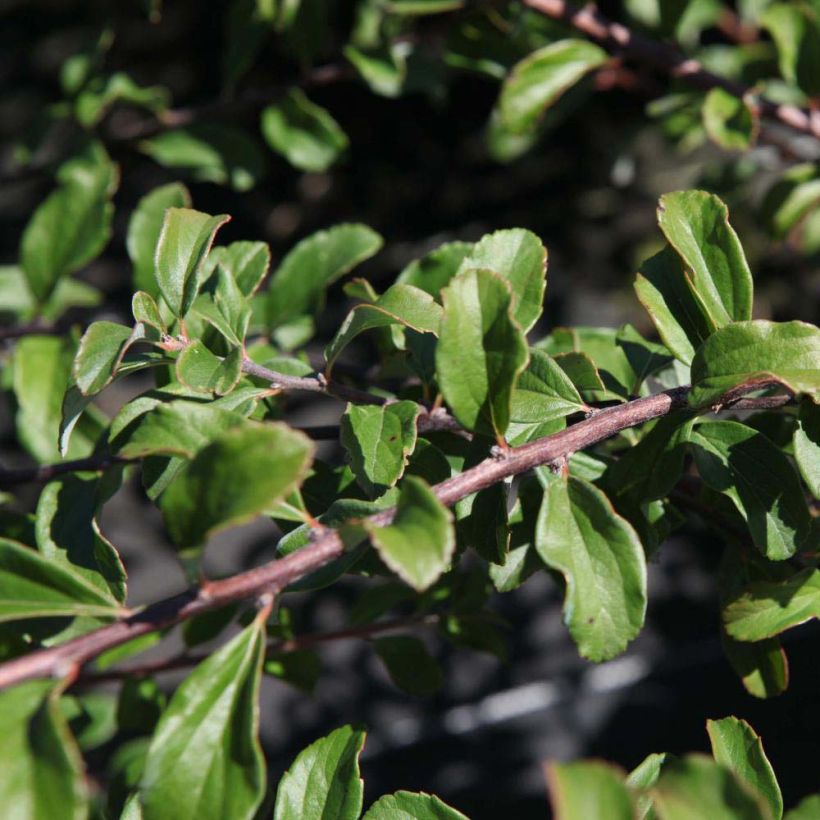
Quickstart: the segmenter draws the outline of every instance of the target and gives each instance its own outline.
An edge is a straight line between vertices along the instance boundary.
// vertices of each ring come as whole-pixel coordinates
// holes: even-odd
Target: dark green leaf
[[[471,270],[454,278],[442,292],[444,310],[436,353],[436,373],[443,395],[459,422],[469,430],[488,434],[501,439],[509,423],[512,394],[519,376],[527,364],[528,352],[523,332],[512,318],[513,295],[506,281],[491,271]]]
[[[400,689],[410,695],[421,697],[430,696],[441,688],[443,681],[441,670],[435,659],[431,656],[423,642],[412,636],[396,635],[375,640],[375,650],[384,664],[393,683]]]
[[[788,168],[782,176],[769,190],[763,200],[761,207],[762,215],[772,235],[778,239],[784,239],[797,224],[815,209],[820,199],[820,179],[817,165],[813,163],[802,163]]]
[[[321,672],[321,661],[315,651],[304,649],[268,655],[264,664],[264,670],[265,674],[278,678],[309,694],[313,692]]]
[[[396,43],[389,47],[364,50],[351,45],[345,47],[344,56],[351,63],[374,93],[387,97],[397,97],[401,94],[407,75],[407,57],[412,48],[406,43]]]
[[[200,340],[194,340],[177,357],[175,372],[179,382],[194,391],[219,395],[224,395],[232,391],[241,377],[243,361],[243,351],[241,346],[234,347],[224,359],[216,356]]]
[[[773,638],[755,642],[744,642],[733,639],[723,631],[721,637],[724,652],[733,669],[740,677],[744,687],[748,693],[757,698],[769,698],[783,693],[788,688],[789,676],[789,668],[786,654],[778,639]]]
[[[251,820],[264,795],[265,783],[265,764],[258,737],[258,693],[264,649],[264,624],[258,617],[250,626],[200,664],[177,689],[160,720],[151,742],[140,786],[144,820],[176,819],[221,820],[225,818]]]
[[[73,363],[72,374],[75,382],[82,394],[88,396],[99,392],[114,379],[118,365],[120,364],[129,344],[134,342],[134,329],[108,321],[99,321],[91,324],[83,335]]]
[[[632,797],[623,780],[623,774],[616,768],[599,761],[582,761],[569,763],[552,763],[547,765],[546,770],[553,816],[558,820],[623,820],[634,820],[634,809]]]
[[[458,272],[464,259],[472,252],[474,244],[465,242],[452,242],[440,246],[423,257],[408,264],[399,275],[397,282],[416,287],[437,298],[439,293]]]
[[[646,567],[643,549],[636,533],[628,522],[616,514],[606,496],[592,484],[577,478],[551,478],[546,489],[536,528],[536,549],[546,564],[563,575],[566,582],[564,619],[582,655],[594,661],[607,660],[619,654],[638,633],[643,624],[646,608]]]
[[[551,357],[538,350],[531,350],[529,363],[518,379],[518,383],[512,395],[511,414],[512,421],[519,422],[541,423],[564,417],[586,409],[586,406],[572,382],[561,367],[555,363]]]
[[[345,725],[312,744],[300,753],[279,782],[274,811],[274,820],[307,820],[311,818],[332,818],[336,820],[358,820],[361,812],[363,799],[363,784],[359,774],[358,758],[365,742],[365,733]]]
[[[815,498],[820,498],[820,406],[804,399],[801,403],[793,440],[795,458],[801,474],[809,489]]]
[[[784,78],[795,84],[810,97],[820,94],[820,23],[817,16],[817,9],[808,3],[781,2],[770,5],[760,19],[761,24],[769,31],[777,47],[780,71]]]
[[[236,241],[227,246],[216,247],[212,249],[205,263],[206,278],[211,271],[221,268],[228,273],[243,295],[248,297],[254,294],[267,274],[270,263],[270,249],[267,243],[256,241]]]
[[[435,796],[422,793],[412,793],[404,791],[399,791],[391,795],[385,795],[375,802],[365,814],[362,820],[468,820],[466,816],[449,806]]]
[[[383,562],[403,580],[418,591],[423,591],[433,584],[448,567],[455,548],[455,537],[451,512],[438,500],[425,481],[414,476],[407,476],[402,483],[395,517],[391,525],[381,527],[364,522],[372,541]]]
[[[164,321],[161,316],[158,305],[154,299],[149,293],[142,291],[137,291],[132,298],[132,313],[136,322],[144,324],[154,328],[162,335],[167,334],[167,328]]]

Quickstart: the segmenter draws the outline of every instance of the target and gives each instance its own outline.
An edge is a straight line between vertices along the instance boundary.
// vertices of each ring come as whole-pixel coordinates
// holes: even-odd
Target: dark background
[[[684,155],[645,114],[645,103],[663,80],[646,74],[636,94],[614,90],[592,94],[527,156],[505,166],[488,157],[482,136],[499,84],[488,78],[450,72],[438,99],[418,93],[396,100],[381,99],[353,79],[310,90],[310,98],[329,109],[351,139],[347,158],[328,174],[302,174],[268,151],[268,173],[254,190],[241,194],[220,186],[188,182],[196,209],[233,214],[219,240],[263,239],[271,244],[275,263],[303,235],[342,221],[364,221],[385,236],[385,249],[360,270],[379,288],[385,287],[407,262],[446,240],[475,239],[496,228],[521,226],[540,235],[550,252],[546,309],[534,338],[561,324],[617,326],[628,320],[648,335],[652,328],[630,288],[637,264],[659,246],[654,210],[660,192],[703,186],[725,197],[755,273],[757,318],[817,320],[818,264],[786,243],[774,244],[760,229],[759,203],[763,192],[785,165],[780,153],[764,146],[743,159],[708,146]],[[818,628],[805,626],[785,636],[792,676],[788,693],[765,703],[747,695],[721,653],[714,579],[723,544],[695,521],[666,544],[650,568],[650,612],[644,632],[623,657],[598,667],[580,660],[562,624],[558,589],[546,575],[536,576],[515,593],[495,597],[494,608],[509,622],[509,663],[430,641],[445,670],[446,688],[432,700],[413,700],[393,688],[365,642],[344,642],[321,649],[325,670],[313,698],[269,679],[264,683],[262,731],[274,783],[299,749],[344,722],[362,723],[371,730],[362,763],[367,802],[398,788],[433,792],[474,818],[543,817],[547,811],[542,761],[595,755],[630,769],[652,751],[709,750],[704,720],[733,713],[754,725],[779,776],[787,806],[818,787],[816,738],[820,729],[820,666],[816,661]],[[160,23],[148,23],[140,2],[17,2],[0,0],[0,263],[15,264],[20,234],[33,208],[48,192],[66,135],[57,133],[37,150],[33,169],[16,166],[12,150],[47,104],[60,100],[59,65],[109,22],[116,35],[105,69],[127,71],[140,83],[168,86],[175,107],[199,106],[225,98],[220,77],[227,3],[166,2]],[[139,196],[181,174],[154,164],[120,136],[146,116],[126,109],[106,118],[99,131],[122,171],[113,239],[102,257],[79,275],[106,291],[105,309],[73,317],[83,324],[100,315],[129,321],[130,267],[123,242],[128,219]],[[102,527],[128,562],[132,603],[153,600],[180,589],[185,581],[170,557],[159,516],[131,483],[107,507]],[[271,557],[276,528],[265,522],[220,536],[208,549],[211,572],[227,572]],[[340,628],[360,582],[348,581],[314,596],[292,596],[298,632]],[[299,77],[293,60],[273,38],[235,93],[255,99]],[[335,286],[310,351],[317,356],[350,305]],[[296,420],[333,423],[342,408],[327,399],[292,401]],[[342,35],[352,20],[352,4],[333,4],[332,36],[318,63],[337,62]],[[12,408],[5,394],[0,405],[0,456],[12,463],[23,462],[14,440]],[[225,119],[258,134],[258,105],[227,107]],[[136,379],[105,393],[105,408],[111,411],[147,385]],[[348,361],[362,367],[374,360],[367,340],[352,348]],[[448,16],[420,27],[435,44]],[[99,754],[90,758],[94,775],[104,779],[105,759]],[[342,457],[330,446],[326,457]]]

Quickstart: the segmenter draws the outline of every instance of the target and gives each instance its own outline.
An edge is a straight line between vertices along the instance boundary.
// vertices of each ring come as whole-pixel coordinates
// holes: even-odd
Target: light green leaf
[[[187,189],[182,183],[174,182],[163,186],[156,188],[140,199],[130,219],[126,239],[126,247],[133,266],[133,285],[135,290],[143,290],[156,299],[160,294],[155,275],[155,253],[167,208],[189,209],[191,202],[190,195]]]
[[[775,636],[786,630],[820,616],[820,569],[805,568],[785,581],[753,581],[742,594],[727,605],[723,613],[724,622],[728,635],[740,641],[758,641]]]
[[[91,80],[76,97],[74,104],[75,114],[79,122],[87,129],[97,125],[111,107],[118,103],[126,103],[131,106],[143,108],[157,114],[168,108],[170,101],[170,93],[166,88],[159,86],[140,86],[128,75],[122,72],[117,72],[106,78],[98,77]]]
[[[252,316],[252,310],[247,298],[241,291],[229,272],[219,266],[214,277],[207,283],[206,292],[200,294],[194,304],[193,310],[220,332],[231,345],[243,346]]]
[[[768,804],[773,818],[781,818],[783,811],[783,801],[774,771],[764,752],[761,739],[747,722],[735,717],[728,717],[720,720],[707,720],[706,724],[715,761],[729,769],[752,790],[764,798]]]
[[[753,145],[757,136],[758,124],[752,109],[747,101],[719,87],[710,90],[705,99],[702,111],[703,122],[706,132],[715,143],[725,149],[732,151],[746,151]]]
[[[264,759],[258,737],[259,721],[258,693],[264,649],[264,622],[259,617],[230,642],[212,654],[196,668],[178,688],[160,719],[151,741],[140,786],[144,820],[163,820],[172,816],[177,820],[251,820],[264,795],[266,774]]]
[[[416,16],[439,13],[456,10],[462,8],[465,4],[465,0],[388,0],[387,8],[390,13],[401,15],[409,15]]]
[[[644,262],[635,280],[634,287],[639,300],[649,314],[662,340],[675,357],[687,365],[691,364],[695,352],[714,330],[708,315],[694,291],[692,281],[683,266],[680,258],[669,245],[664,250]]]
[[[385,795],[375,802],[364,815],[362,820],[469,820],[466,816],[446,804],[437,797],[423,793],[413,793],[405,791],[399,791],[391,795]]]
[[[512,317],[512,294],[506,281],[491,271],[471,270],[454,278],[442,292],[444,308],[436,354],[436,374],[444,397],[459,422],[469,430],[492,435],[500,440],[509,425],[512,394],[520,374],[527,365],[528,351],[523,333]]]
[[[804,399],[801,403],[793,438],[794,454],[800,472],[810,491],[815,498],[820,498],[820,406],[808,400]]]
[[[807,797],[802,800],[797,807],[786,813],[783,820],[815,820],[820,814],[820,794],[816,794]]]
[[[820,329],[813,325],[797,321],[780,323],[760,320],[738,322],[721,329],[709,338],[697,352],[692,362],[690,403],[697,407],[705,407],[719,400],[727,392],[740,385],[777,381],[792,393],[806,393],[815,397],[820,393]]]
[[[348,138],[340,126],[327,110],[309,100],[305,94],[297,88],[292,88],[282,101],[265,109],[261,117],[261,128],[268,145],[287,159],[292,165],[301,170],[313,172],[323,172],[332,166],[349,145]]]
[[[37,680],[21,684],[0,693],[0,730],[3,740],[0,756],[0,801],[6,817],[30,820],[53,820],[58,817],[67,820],[84,820],[88,813],[88,797],[81,756],[60,708],[59,699],[60,688],[52,681]]]
[[[377,639],[374,645],[376,652],[384,664],[393,683],[400,689],[408,694],[419,697],[430,696],[441,688],[443,681],[441,670],[435,659],[431,656],[423,642],[413,636],[397,635]]]
[[[64,616],[114,617],[120,613],[120,609],[107,590],[103,591],[81,575],[72,571],[63,561],[50,560],[37,551],[7,539],[0,539],[0,622],[24,619]]]
[[[161,231],[156,248],[155,263],[156,281],[162,296],[177,318],[183,319],[193,303],[201,284],[200,273],[218,229],[231,218],[226,215],[213,216],[187,208],[168,208],[165,213]]]
[[[817,16],[817,10],[808,3],[781,2],[770,5],[760,19],[761,25],[768,30],[775,42],[778,54],[780,71],[785,79],[795,84],[810,97],[820,94],[820,23]]]
[[[754,543],[770,560],[785,560],[803,546],[810,534],[811,520],[796,472],[780,449],[758,431],[733,420],[701,423],[690,436],[699,473],[706,484],[729,497],[746,520]]]
[[[344,56],[354,67],[373,92],[382,96],[393,98],[401,95],[407,75],[407,58],[412,49],[409,43],[393,43],[390,47],[364,50],[348,44],[344,49]]]
[[[589,354],[580,352],[555,353],[553,360],[566,374],[570,379],[575,387],[582,393],[594,394],[599,393],[604,393],[606,389],[598,369]]]
[[[381,527],[364,522],[372,542],[383,562],[404,581],[418,591],[423,591],[433,584],[448,567],[455,548],[455,534],[452,514],[437,498],[426,482],[415,476],[407,476],[402,483],[395,517],[391,525]]]
[[[398,276],[397,282],[414,286],[437,298],[440,292],[458,272],[464,259],[472,252],[474,244],[465,242],[451,242],[440,246],[423,257],[408,264]]]
[[[626,778],[625,783],[635,795],[635,801],[637,805],[636,820],[655,820],[656,816],[652,807],[651,797],[647,792],[658,780],[664,765],[672,756],[666,753],[656,753],[648,755]]]
[[[132,313],[136,322],[144,324],[154,328],[162,335],[167,334],[167,328],[164,321],[161,316],[158,305],[152,296],[148,293],[144,291],[137,291],[132,298]]]
[[[551,478],[545,491],[536,526],[536,549],[546,564],[563,575],[566,583],[564,619],[582,656],[595,661],[607,660],[619,654],[638,633],[643,625],[646,609],[646,566],[644,552],[637,535],[629,523],[615,512],[606,496],[593,485],[579,478]]]
[[[776,239],[784,239],[799,222],[814,210],[820,201],[820,178],[816,163],[801,163],[788,168],[766,194],[761,205],[761,212],[769,230]]]
[[[182,548],[199,546],[213,533],[251,519],[281,500],[305,475],[313,454],[314,446],[306,436],[282,424],[246,422],[241,426],[222,432],[203,448],[174,480],[162,496],[161,506],[168,529],[175,543]]]
[[[270,265],[270,248],[267,243],[258,241],[236,241],[227,246],[214,247],[208,256],[204,268],[205,274],[202,279],[207,279],[212,271],[221,268],[228,273],[239,289],[247,297],[253,295],[259,287],[267,273]]]
[[[516,422],[542,423],[565,417],[574,413],[585,410],[586,406],[569,377],[548,355],[538,350],[531,350],[529,363],[519,378],[517,386],[513,392],[511,406],[511,420]]]
[[[179,355],[176,362],[176,376],[180,383],[194,391],[222,395],[229,393],[237,384],[242,374],[243,355],[242,348],[238,346],[232,349],[224,359],[216,356],[200,341],[196,340],[188,345]]]
[[[730,770],[703,755],[693,754],[681,759],[670,759],[664,766],[658,782],[652,791],[655,807],[660,820],[692,820],[696,818],[708,818],[712,820],[774,820],[763,798],[749,791]]]
[[[658,222],[667,239],[677,252],[690,272],[694,291],[715,328],[737,321],[749,320],[751,316],[753,293],[752,277],[737,235],[729,224],[727,207],[718,197],[705,191],[689,190],[666,194],[659,199]]]
[[[634,808],[632,796],[623,781],[623,774],[615,767],[599,761],[580,761],[568,763],[549,763],[546,767],[553,816],[559,820],[634,820]]]
[[[432,296],[414,286],[398,283],[392,286],[372,304],[359,304],[351,310],[325,351],[328,375],[332,370],[335,361],[347,345],[358,335],[367,330],[394,325],[407,327],[420,333],[438,334],[442,310]]]
[[[602,65],[609,58],[604,50],[585,40],[566,39],[556,42],[537,50],[515,65],[503,84],[498,103],[503,127],[515,133],[522,133],[534,129],[544,111],[551,106],[572,86],[588,73]]]
[[[537,236],[531,232],[523,229],[509,229],[495,232],[482,238],[462,261],[459,274],[474,269],[491,270],[509,282],[513,296],[512,316],[521,327],[524,333],[530,330],[542,313],[544,296],[546,287],[547,251]]]
[[[283,260],[273,275],[267,299],[268,324],[274,329],[288,320],[317,310],[323,303],[325,289],[332,283],[378,251],[383,243],[382,238],[368,227],[360,224],[341,224],[327,230],[318,232],[301,241]]]
[[[253,188],[265,174],[267,164],[264,152],[259,142],[242,129],[229,125],[211,122],[164,132],[139,144],[140,150],[162,166],[185,170],[193,181],[230,185],[235,191],[246,192]]]
[[[76,385],[83,395],[88,396],[98,393],[115,378],[117,369],[129,345],[135,341],[133,328],[107,321],[99,321],[91,324],[85,332],[80,342],[72,367],[72,374]]]
[[[363,784],[359,772],[358,758],[364,745],[365,733],[350,726],[344,726],[315,742],[300,753],[279,782],[273,816],[274,820],[312,820],[322,818],[337,820],[358,820],[361,812],[363,799]]]
[[[395,484],[404,472],[409,456],[415,449],[417,434],[417,420],[422,408],[414,402],[401,401],[383,405],[359,405],[349,404],[341,422],[341,442],[347,452],[354,473],[359,483],[371,497],[377,497]]]

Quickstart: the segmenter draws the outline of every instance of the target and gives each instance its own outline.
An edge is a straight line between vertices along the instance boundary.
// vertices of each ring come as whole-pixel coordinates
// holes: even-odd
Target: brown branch
[[[28,483],[45,483],[65,474],[79,472],[97,472],[119,463],[128,463],[128,460],[109,454],[97,454],[85,458],[23,468],[6,468],[0,467],[0,489],[5,489],[15,486]]]
[[[715,74],[707,70],[696,60],[686,56],[672,46],[651,39],[632,31],[622,24],[610,21],[593,6],[578,7],[564,0],[524,0],[525,5],[553,19],[562,21],[608,50],[650,65],[671,76],[703,90],[721,88],[739,98],[747,98],[760,115],[776,120],[793,129],[820,138],[820,113],[799,106],[776,103],[756,95],[753,88]]]

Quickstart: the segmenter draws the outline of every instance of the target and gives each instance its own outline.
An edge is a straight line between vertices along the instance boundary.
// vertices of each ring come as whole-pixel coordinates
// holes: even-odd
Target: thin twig
[[[777,120],[793,129],[820,138],[820,114],[795,105],[775,103],[756,94],[753,88],[707,71],[697,60],[688,57],[670,45],[655,41],[633,31],[622,24],[610,21],[593,6],[578,7],[564,0],[524,0],[525,5],[553,19],[562,21],[608,50],[649,65],[702,90],[721,88],[740,99],[747,99],[760,115]]]

